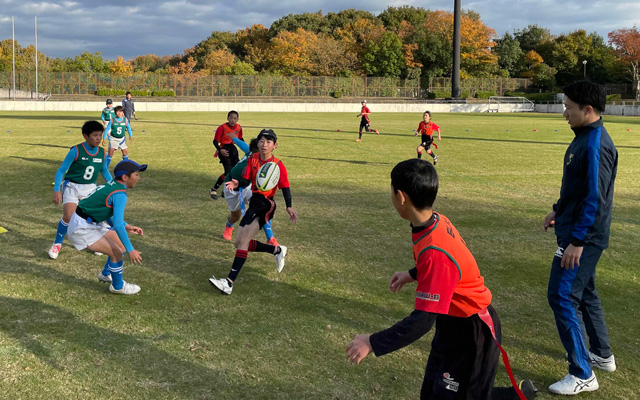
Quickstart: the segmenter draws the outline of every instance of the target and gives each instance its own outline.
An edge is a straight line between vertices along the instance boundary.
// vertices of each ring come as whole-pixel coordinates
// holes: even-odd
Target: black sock
[[[436,156],[432,151],[431,153],[428,154],[433,158],[437,157]]]
[[[362,132],[359,132],[359,138],[360,140],[362,136]]]
[[[237,250],[235,256],[232,266],[227,278],[230,282],[235,282],[236,279],[239,273],[247,258],[247,250]]]
[[[417,156],[420,160],[422,155],[422,154],[423,153],[419,152],[418,151]]]
[[[224,174],[220,176],[213,187],[215,191],[216,190],[220,187],[224,180]]]
[[[275,246],[262,243],[255,240],[251,240],[249,244],[248,251],[253,252],[266,252],[275,255],[277,250]]]

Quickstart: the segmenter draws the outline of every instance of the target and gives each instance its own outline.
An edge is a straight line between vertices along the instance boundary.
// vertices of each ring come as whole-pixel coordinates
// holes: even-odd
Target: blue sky
[[[111,0],[102,2],[85,0],[51,1],[0,0],[0,40],[11,38],[11,17],[16,16],[16,39],[22,46],[34,43],[33,18],[38,16],[38,38],[39,50],[52,57],[76,56],[86,50],[90,52],[102,51],[104,57],[110,60],[121,54],[126,59],[142,54],[173,55],[191,47],[208,36],[214,30],[234,31],[258,23],[268,26],[275,20],[290,13],[314,12],[321,10],[325,13],[351,8],[364,9],[377,14],[389,6],[409,5],[431,9],[452,10],[453,0],[416,1],[382,0],[355,1],[349,0],[307,0],[303,2],[288,0],[237,0],[233,1],[207,0],[145,0],[133,1]],[[640,21],[640,1],[554,0],[462,0],[463,8],[472,9],[480,13],[482,20],[497,31],[498,35],[533,24],[543,26],[558,34],[580,29],[597,32],[606,39],[607,33],[618,28],[631,27]]]

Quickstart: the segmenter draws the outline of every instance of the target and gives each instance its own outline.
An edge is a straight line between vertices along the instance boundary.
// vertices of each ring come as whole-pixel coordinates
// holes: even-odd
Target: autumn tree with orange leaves
[[[633,82],[636,93],[636,100],[640,100],[640,33],[635,26],[630,29],[621,29],[613,31],[608,34],[610,44],[614,46],[617,54],[623,63],[627,66]]]
[[[461,17],[461,67],[467,75],[481,76],[488,75],[497,71],[497,64],[498,56],[491,51],[495,44],[493,40],[497,33],[481,21],[476,13],[466,11]],[[445,11],[433,11],[425,23],[427,31],[438,36],[446,41],[451,48],[452,46],[453,30],[453,13]]]

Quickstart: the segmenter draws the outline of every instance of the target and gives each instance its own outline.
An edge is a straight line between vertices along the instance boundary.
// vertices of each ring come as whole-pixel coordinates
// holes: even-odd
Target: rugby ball
[[[256,186],[259,191],[268,191],[274,188],[278,184],[280,176],[280,168],[276,163],[272,162],[268,162],[261,166],[257,173],[256,180]]]

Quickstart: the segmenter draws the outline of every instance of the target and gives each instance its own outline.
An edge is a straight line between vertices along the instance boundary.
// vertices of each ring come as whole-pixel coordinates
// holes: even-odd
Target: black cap
[[[107,106],[109,104],[113,104],[113,100],[111,99],[107,99],[106,102]]]
[[[273,140],[275,142],[277,142],[277,136],[275,132],[271,129],[262,129],[258,135],[257,138],[259,140],[263,137],[269,138]]]
[[[141,165],[132,160],[122,160],[115,166],[114,171],[115,178],[119,178],[123,175],[138,171],[145,171],[149,165],[143,164]]]

